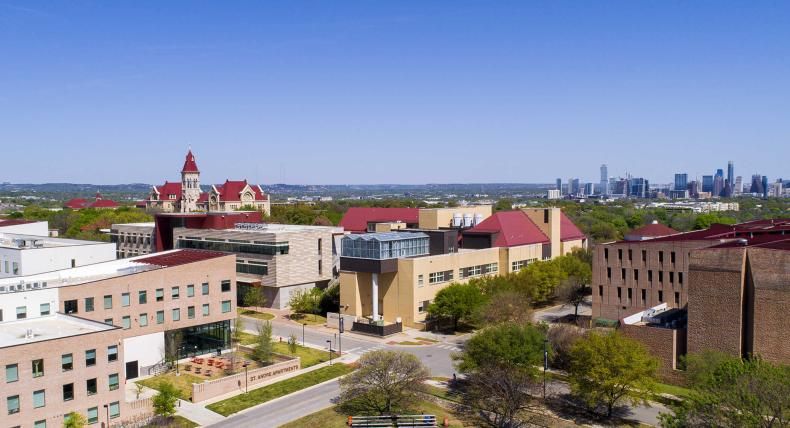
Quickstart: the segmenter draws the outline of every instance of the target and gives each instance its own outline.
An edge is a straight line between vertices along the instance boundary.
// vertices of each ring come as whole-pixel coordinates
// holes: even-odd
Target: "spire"
[[[182,169],[181,173],[199,173],[199,171],[195,161],[195,158],[191,151],[191,147],[186,156],[185,162]]]

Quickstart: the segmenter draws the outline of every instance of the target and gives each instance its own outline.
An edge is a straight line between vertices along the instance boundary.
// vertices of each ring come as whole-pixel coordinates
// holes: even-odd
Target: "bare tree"
[[[534,371],[527,370],[508,364],[489,364],[469,374],[464,402],[476,410],[476,422],[488,426],[498,428],[516,428],[527,426],[530,420],[529,410],[538,410],[540,406],[537,398],[539,385],[536,380]]]
[[[496,324],[506,322],[510,322],[520,324],[529,323],[532,319],[531,300],[525,293],[513,290],[500,291],[493,294],[483,310],[482,318],[486,324]]]
[[[574,315],[574,319],[578,319],[578,309],[580,304],[583,303],[587,294],[589,289],[585,283],[578,277],[571,276],[561,282],[555,290],[555,296],[565,304],[573,305],[575,309]]]
[[[339,402],[341,407],[350,414],[393,414],[412,409],[415,404],[422,396],[425,390],[424,382],[429,376],[429,371],[416,356],[402,351],[386,351],[382,350],[365,353],[358,362],[360,368],[340,380],[341,393]]]

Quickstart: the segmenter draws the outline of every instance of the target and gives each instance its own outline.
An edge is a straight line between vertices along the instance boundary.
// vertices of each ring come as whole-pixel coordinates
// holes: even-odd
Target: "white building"
[[[6,233],[7,227],[0,227],[0,278],[4,278],[35,274],[115,260],[116,256],[115,244],[102,242],[55,238],[47,237],[47,222],[38,222],[43,224],[43,230],[39,224],[28,226],[28,230],[44,234],[40,235],[13,233]]]
[[[560,199],[560,190],[558,189],[551,189],[547,190],[547,199],[553,200],[554,199]]]
[[[11,233],[31,235],[40,236],[44,237],[49,235],[48,222],[44,221],[33,221],[10,219],[12,220],[4,220],[0,219],[0,233]]]

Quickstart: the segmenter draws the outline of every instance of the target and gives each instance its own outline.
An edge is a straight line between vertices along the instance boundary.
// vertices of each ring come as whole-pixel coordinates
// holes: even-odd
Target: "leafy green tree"
[[[770,363],[758,357],[745,360],[718,353],[708,352],[700,355],[689,355],[687,361],[691,394],[681,402],[671,406],[672,413],[662,413],[659,417],[661,425],[665,427],[723,427],[727,428],[746,427],[790,427],[790,366]]]
[[[458,328],[459,321],[463,320],[468,323],[473,323],[478,319],[480,312],[487,300],[480,288],[473,284],[467,283],[453,283],[438,292],[433,303],[429,305],[428,310],[429,315],[441,319],[449,319],[452,321],[454,330]]]
[[[578,340],[573,346],[570,353],[571,362],[568,374],[572,392],[579,397],[593,409],[604,407],[607,418],[611,416],[615,406],[624,401],[634,405],[647,403],[647,397],[651,396],[655,389],[655,377],[659,362],[644,349],[640,343],[614,332],[609,334],[593,333]]]
[[[177,388],[171,383],[167,381],[160,381],[157,388],[158,392],[152,399],[153,408],[156,415],[166,418],[172,417],[176,412],[176,404],[179,394]]]
[[[468,340],[462,353],[454,356],[458,368],[463,372],[471,372],[487,364],[513,365],[529,372],[537,373],[537,367],[542,366],[543,358],[544,340],[545,336],[543,331],[534,325],[528,324],[523,325],[508,323],[504,323],[485,328]]]
[[[292,355],[296,354],[298,347],[298,340],[296,335],[292,333],[288,338],[288,345],[289,353]]]
[[[535,262],[530,264],[520,271],[518,275],[523,277],[525,281],[531,284],[533,302],[545,302],[551,297],[556,286],[567,277],[560,264],[555,260],[550,261],[543,261]]]
[[[298,290],[291,294],[289,305],[292,311],[297,313],[317,315],[320,310],[320,306],[323,293],[321,289],[315,287],[308,291]]]
[[[252,358],[260,363],[267,364],[271,362],[273,353],[272,326],[271,322],[265,321],[258,324],[258,335],[255,342],[257,346],[254,349],[252,353]]]
[[[482,311],[482,319],[485,324],[490,325],[502,323],[509,323],[524,324],[529,323],[532,319],[531,301],[528,295],[515,290],[503,289],[503,291],[499,291],[490,296]]]
[[[417,357],[407,352],[379,350],[366,353],[358,361],[358,369],[339,380],[341,390],[339,399],[340,407],[349,414],[377,414],[382,415],[396,414],[415,410],[415,405],[424,394],[425,390],[425,381],[431,376],[428,370]]]
[[[259,287],[249,286],[247,290],[244,294],[242,299],[245,306],[250,307],[260,308],[266,305],[266,299],[263,293],[263,289]]]
[[[72,411],[64,416],[63,428],[84,428],[87,424],[87,420],[85,416],[80,413]]]

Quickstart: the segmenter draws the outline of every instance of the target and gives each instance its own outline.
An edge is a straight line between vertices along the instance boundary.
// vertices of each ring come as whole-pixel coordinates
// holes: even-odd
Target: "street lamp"
[[[243,364],[243,365],[245,372],[245,395],[248,391],[248,363],[245,361]]]
[[[302,346],[305,347],[305,329],[306,323],[302,323],[303,329],[303,342]]]
[[[548,339],[544,339],[544,357],[543,378],[543,398],[545,401],[546,395],[546,373],[548,366],[548,354],[547,349]]]
[[[332,345],[332,340],[330,339],[326,341],[328,343],[329,353],[329,365],[332,365],[332,348],[331,343]]]

